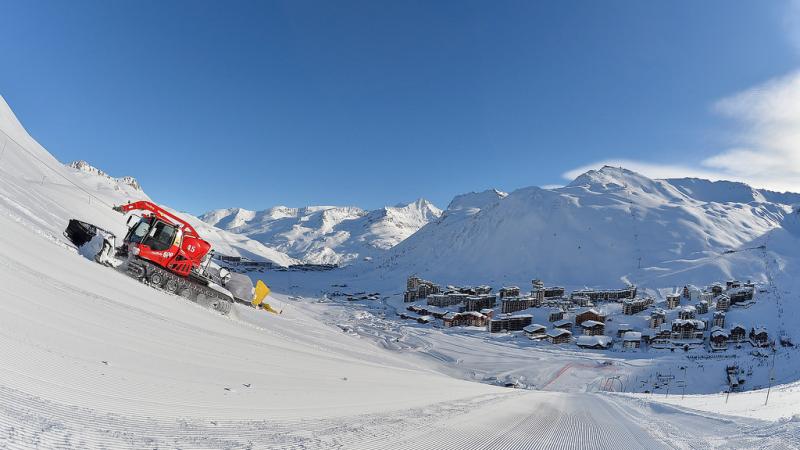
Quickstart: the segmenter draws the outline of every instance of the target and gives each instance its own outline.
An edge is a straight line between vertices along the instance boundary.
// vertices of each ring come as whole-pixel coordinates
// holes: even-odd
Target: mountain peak
[[[472,192],[459,195],[453,198],[447,208],[448,211],[467,210],[479,210],[500,200],[506,197],[508,194],[493,188],[479,192]]]
[[[139,183],[134,177],[128,176],[117,178],[112,177],[103,171],[84,160],[76,160],[65,165],[68,167],[77,170],[81,172],[103,177],[121,184],[127,185],[138,191],[142,191],[141,185]]]
[[[638,186],[652,184],[653,180],[638,173],[622,167],[616,167],[605,165],[597,170],[590,170],[576,177],[568,186],[592,186],[615,187]]]

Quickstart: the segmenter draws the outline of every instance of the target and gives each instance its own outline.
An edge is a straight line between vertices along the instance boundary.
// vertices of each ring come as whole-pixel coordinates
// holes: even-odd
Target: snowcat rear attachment
[[[64,234],[78,249],[93,239],[97,233],[97,229],[94,225],[75,219],[70,219],[70,220]]]

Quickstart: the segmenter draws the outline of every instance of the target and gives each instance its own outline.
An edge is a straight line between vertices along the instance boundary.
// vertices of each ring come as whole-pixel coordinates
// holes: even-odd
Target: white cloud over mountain
[[[651,162],[619,159],[610,159],[585,165],[564,173],[564,179],[571,179],[584,172],[599,165],[623,166],[655,178],[694,177],[716,180],[739,180],[756,187],[780,191],[800,192],[800,70],[719,100],[713,106],[714,111],[734,121],[741,130],[731,137],[732,146],[715,155],[700,161],[698,165],[665,165]]]

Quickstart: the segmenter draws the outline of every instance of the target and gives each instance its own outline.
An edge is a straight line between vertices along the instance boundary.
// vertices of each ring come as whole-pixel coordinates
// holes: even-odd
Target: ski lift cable
[[[0,130],[7,138],[9,140],[13,142],[21,149],[38,161],[44,166],[72,185],[85,193],[92,198],[105,205],[113,208],[114,206],[100,198],[99,198],[83,187],[79,185],[57,170],[46,163],[32,152],[27,149],[15,139],[2,130]]]

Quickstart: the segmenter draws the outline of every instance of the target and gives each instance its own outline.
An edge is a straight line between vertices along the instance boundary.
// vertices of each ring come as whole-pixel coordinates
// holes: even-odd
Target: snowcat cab
[[[123,241],[123,252],[158,265],[182,277],[188,276],[194,270],[201,273],[202,264],[211,250],[211,245],[200,237],[191,225],[158,206],[146,201],[141,201],[120,206],[115,209],[121,212],[127,212],[135,210],[144,210],[152,212],[142,216],[139,221],[131,226]]]

